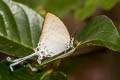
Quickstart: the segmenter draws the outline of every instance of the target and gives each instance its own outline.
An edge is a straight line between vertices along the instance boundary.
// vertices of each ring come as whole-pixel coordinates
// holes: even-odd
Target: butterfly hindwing
[[[65,51],[65,50],[68,45],[70,41],[70,37],[69,33],[64,24],[59,18],[54,15],[50,13],[47,13],[47,14],[45,18],[44,25],[43,23],[43,28],[39,43],[44,44],[45,48],[49,51],[47,52],[52,52],[51,55],[53,55],[53,56],[58,54],[64,51]]]

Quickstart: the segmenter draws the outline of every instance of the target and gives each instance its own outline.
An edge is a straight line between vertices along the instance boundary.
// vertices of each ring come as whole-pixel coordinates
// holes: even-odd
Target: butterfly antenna
[[[75,26],[73,31],[71,35],[71,37],[74,37],[78,31],[79,29],[80,31],[80,26],[78,26],[78,22],[79,23],[75,18],[75,23],[74,24]],[[84,24],[83,23],[83,25],[84,25]]]

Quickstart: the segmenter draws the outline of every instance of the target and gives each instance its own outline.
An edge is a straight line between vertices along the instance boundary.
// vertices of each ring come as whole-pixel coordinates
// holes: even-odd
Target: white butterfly
[[[34,50],[35,52],[32,54],[25,57],[14,60],[11,60],[10,56],[9,58],[8,56],[7,60],[12,62],[14,63],[10,64],[10,68],[12,72],[13,70],[13,66],[14,66],[24,61],[25,60],[30,58],[34,56],[38,56],[38,59],[37,60],[39,64],[41,64],[41,60],[45,57],[45,58],[48,57],[52,57],[60,54],[61,53],[65,52],[69,49],[73,48],[73,37],[71,40],[70,35],[64,24],[59,18],[54,15],[50,13],[46,13],[48,14],[46,15],[42,30],[42,35],[41,33],[40,39],[38,45]]]

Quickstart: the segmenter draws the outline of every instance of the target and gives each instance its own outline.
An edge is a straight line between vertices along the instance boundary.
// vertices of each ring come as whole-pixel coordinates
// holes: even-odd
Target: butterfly
[[[47,13],[45,17],[44,22],[42,28],[42,32],[40,38],[40,39],[37,46],[34,50],[34,53],[31,54],[22,58],[20,58],[13,60],[9,57],[7,57],[7,60],[12,62],[14,63],[10,64],[10,68],[12,72],[13,70],[13,66],[14,66],[34,56],[38,56],[37,62],[40,64],[41,64],[41,62],[44,58],[49,57],[47,58],[52,57],[53,57],[67,51],[68,50],[72,48],[74,48],[73,45],[74,38],[71,38],[69,33],[66,27],[62,21],[56,16],[51,13]]]

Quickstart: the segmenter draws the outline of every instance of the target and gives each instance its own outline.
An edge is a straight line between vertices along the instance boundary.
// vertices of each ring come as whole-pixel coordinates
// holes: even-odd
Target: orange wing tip
[[[46,20],[49,16],[53,16],[52,17],[57,19],[63,23],[64,24],[61,19],[54,14],[53,14],[49,12],[48,12],[45,17]]]
[[[45,15],[48,16],[56,16],[57,18],[57,16],[49,12]]]

